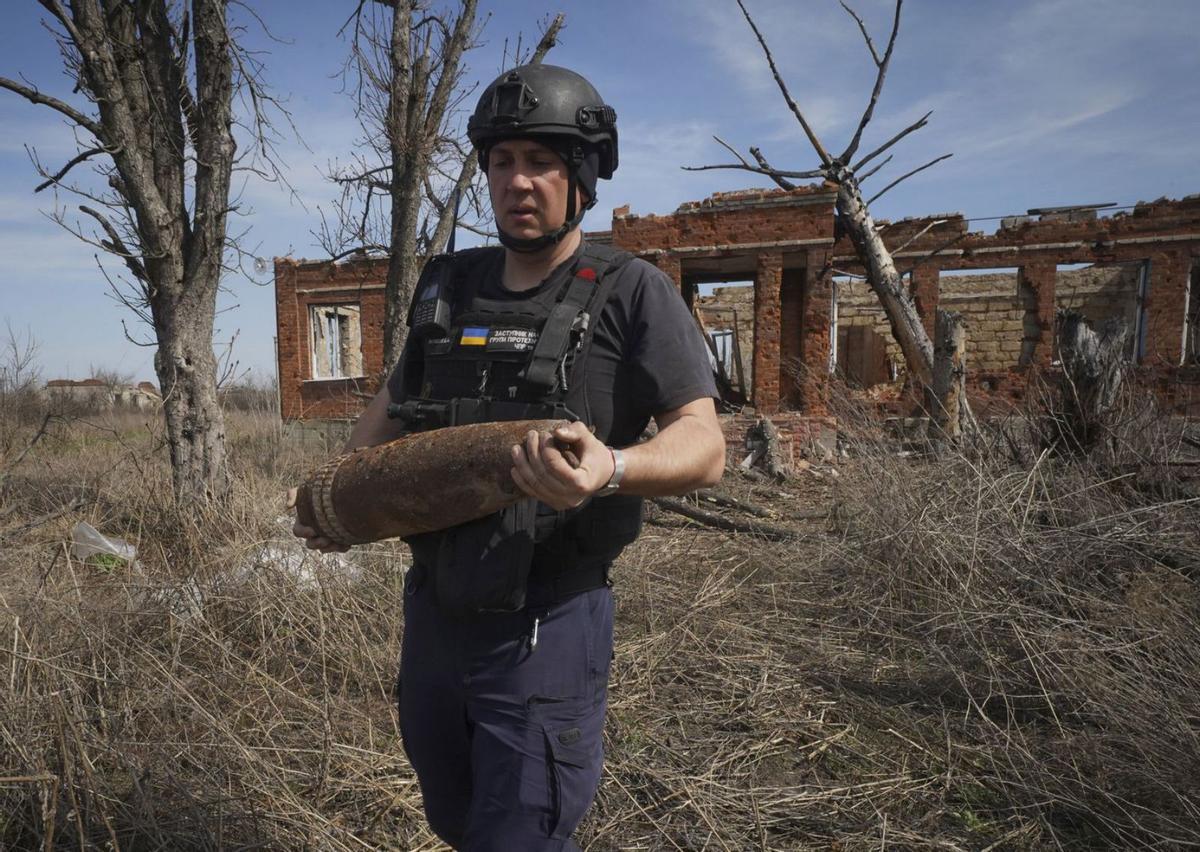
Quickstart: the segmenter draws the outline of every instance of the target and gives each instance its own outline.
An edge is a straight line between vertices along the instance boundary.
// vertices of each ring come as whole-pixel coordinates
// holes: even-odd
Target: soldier
[[[532,432],[512,452],[514,481],[529,498],[500,513],[444,531],[410,537],[415,562],[406,579],[405,619],[398,690],[401,730],[406,751],[418,777],[430,826],[451,847],[470,850],[577,850],[571,836],[597,791],[603,762],[602,737],[612,645],[613,598],[608,570],[640,530],[642,496],[678,494],[716,483],[724,470],[724,443],[713,402],[717,394],[703,339],[672,281],[656,268],[625,253],[584,241],[578,224],[596,200],[597,178],[610,179],[618,164],[616,115],[587,80],[565,68],[529,64],[504,73],[484,91],[467,129],[486,177],[501,247],[466,250],[428,265],[419,282],[410,317],[410,335],[399,366],[356,424],[348,446],[374,445],[415,430],[482,421],[553,418],[571,421],[551,435]],[[332,543],[297,524],[309,547],[329,549]],[[637,442],[652,417],[658,428],[653,438]]]

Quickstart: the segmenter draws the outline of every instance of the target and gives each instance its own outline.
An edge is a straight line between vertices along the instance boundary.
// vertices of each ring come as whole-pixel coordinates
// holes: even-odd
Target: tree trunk
[[[877,295],[888,319],[893,336],[901,348],[909,372],[922,388],[929,388],[933,374],[933,347],[912,299],[905,289],[888,249],[879,235],[859,189],[856,178],[847,173],[839,178],[836,206],[840,222],[854,244],[857,254],[865,269],[868,282]]]
[[[784,457],[778,430],[770,419],[764,416],[759,418],[748,431],[746,437],[747,449],[752,450],[752,457],[761,462],[767,473],[776,480],[783,481],[789,477],[791,465]]]
[[[384,358],[383,368],[385,376],[390,374],[398,362],[407,338],[407,313],[424,259],[417,254],[417,233],[421,210],[422,182],[409,179],[403,175],[423,174],[428,165],[419,153],[405,154],[396,152],[393,173],[399,176],[393,183],[391,250],[389,258],[385,292]]]
[[[1062,369],[1059,385],[1058,411],[1052,412],[1053,424],[1052,442],[1058,450],[1081,455],[1091,452],[1109,430],[1112,409],[1116,401],[1125,372],[1126,327],[1119,319],[1109,319],[1098,334],[1092,330],[1083,316],[1073,311],[1060,311],[1058,317],[1058,340]]]
[[[965,387],[966,365],[966,344],[965,323],[960,313],[938,309],[936,316],[933,375],[930,398],[929,439],[937,446],[956,445],[962,440],[966,406]]]
[[[230,485],[225,448],[225,430],[223,414],[217,395],[217,366],[210,337],[190,330],[169,335],[169,341],[160,333],[160,344],[155,356],[155,368],[163,393],[163,404],[171,463],[173,492],[181,506],[208,500],[221,500],[228,496]]]

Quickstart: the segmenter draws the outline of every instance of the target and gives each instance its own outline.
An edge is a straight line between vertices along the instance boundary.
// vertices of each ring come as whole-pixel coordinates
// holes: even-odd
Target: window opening
[[[1055,298],[1055,309],[1074,311],[1082,315],[1094,330],[1099,331],[1106,323],[1116,320],[1123,324],[1127,338],[1127,356],[1136,363],[1140,361],[1145,351],[1145,301],[1149,285],[1150,261],[1086,264],[1061,264],[1056,267]]]
[[[361,344],[360,306],[356,305],[315,305],[310,308],[310,325],[312,332],[312,379],[360,377],[363,370]]]
[[[697,285],[692,309],[708,344],[710,361],[723,399],[735,405],[745,404],[749,395],[752,379],[752,357],[754,342],[754,291],[753,282],[708,282]]]
[[[851,387],[865,389],[894,381],[898,377],[902,355],[892,336],[886,315],[869,283],[861,277],[840,275],[833,278],[830,320],[830,371]],[[911,287],[911,276],[902,276],[903,286]]]

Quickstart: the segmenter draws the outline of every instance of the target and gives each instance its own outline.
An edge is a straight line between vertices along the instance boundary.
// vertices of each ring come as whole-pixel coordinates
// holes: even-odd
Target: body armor
[[[610,294],[616,271],[632,256],[606,247],[585,244],[567,277],[556,285],[544,286],[526,300],[490,299],[481,292],[487,279],[498,273],[502,250],[485,248],[459,252],[451,258],[450,292],[450,319],[446,326],[410,343],[401,366],[405,398],[389,407],[389,416],[401,418],[409,432],[477,422],[531,419],[577,419],[592,427],[584,369],[599,315]],[[527,605],[527,587],[542,604],[605,583],[607,567],[640,530],[641,498],[617,494],[589,500],[572,511],[557,512],[531,498],[498,513],[448,530],[408,537],[416,562],[432,575],[440,605],[454,614],[520,609]]]

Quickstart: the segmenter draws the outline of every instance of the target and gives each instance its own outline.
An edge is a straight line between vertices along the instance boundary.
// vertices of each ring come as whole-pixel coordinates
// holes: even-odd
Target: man
[[[407,578],[399,703],[403,743],[420,782],[429,825],[450,846],[471,850],[577,850],[570,837],[596,793],[602,766],[602,735],[612,643],[613,600],[607,571],[640,528],[641,497],[683,493],[716,483],[724,470],[724,442],[713,404],[717,393],[701,335],[670,280],[653,266],[610,248],[585,244],[578,226],[596,199],[596,180],[610,178],[617,165],[616,114],[584,78],[567,69],[535,64],[508,71],[485,90],[467,129],[487,179],[501,249],[461,251],[439,271],[426,268],[416,296],[405,355],[385,388],[370,403],[350,435],[349,448],[386,442],[410,430],[475,421],[551,417],[574,421],[547,434],[532,432],[512,452],[512,479],[530,499],[487,519],[411,539],[415,565]],[[336,547],[299,524],[294,531],[316,549]],[[651,417],[659,428],[653,438],[636,442]]]

